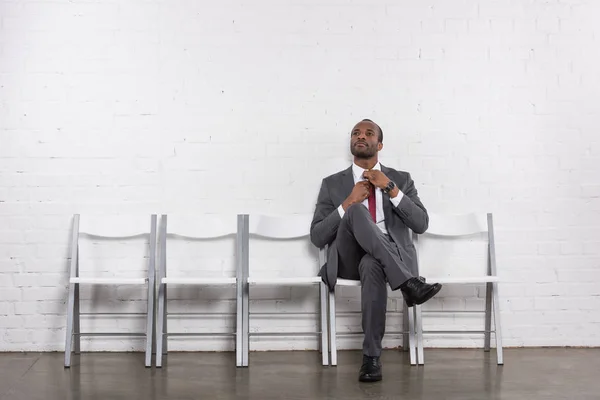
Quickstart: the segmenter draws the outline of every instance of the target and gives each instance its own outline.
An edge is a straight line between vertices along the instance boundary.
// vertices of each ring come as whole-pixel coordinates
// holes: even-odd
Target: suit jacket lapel
[[[383,192],[382,191],[382,196],[383,206],[385,221],[386,228],[389,232],[389,223],[392,219],[393,210],[392,209],[393,206],[390,200],[390,199],[389,195]],[[392,179],[389,175],[389,169],[381,164],[381,170],[388,178]]]
[[[352,191],[355,184],[354,183],[354,179],[352,171],[352,167],[350,167],[342,172],[342,188],[344,192],[344,196],[347,197]]]

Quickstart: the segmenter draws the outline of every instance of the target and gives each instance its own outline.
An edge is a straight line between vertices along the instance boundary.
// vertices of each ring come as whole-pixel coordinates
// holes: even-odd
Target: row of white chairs
[[[276,335],[276,332],[250,332],[250,300],[253,288],[263,286],[271,287],[288,286],[319,286],[319,331],[297,333],[304,336],[311,334],[318,336],[323,365],[337,365],[336,302],[335,292],[329,292],[317,273],[325,261],[326,249],[319,249],[318,262],[307,266],[309,273],[304,275],[291,273],[286,277],[265,277],[253,274],[250,264],[250,238],[256,236],[277,241],[297,240],[306,243],[312,215],[296,215],[283,217],[259,215],[216,216],[212,215],[192,216],[162,215],[159,223],[156,215],[145,217],[98,217],[74,215],[73,223],[65,353],[65,367],[71,366],[71,353],[80,353],[82,336],[145,336],[145,366],[151,367],[153,350],[156,350],[156,367],[162,366],[169,336],[215,336],[215,333],[181,333],[168,331],[167,295],[169,286],[211,286],[234,287],[236,291],[236,332],[218,334],[235,336],[236,364],[239,368],[248,366],[250,335]],[[450,284],[486,284],[486,312],[483,347],[489,351],[491,333],[495,333],[498,363],[502,365],[502,346],[498,301],[492,216],[467,215],[459,217],[430,216],[429,235],[448,236],[464,236],[488,232],[488,261],[486,269],[474,272],[456,268],[439,270],[440,276],[427,276],[427,280]],[[80,285],[141,285],[147,289],[146,330],[138,333],[80,332]],[[83,236],[98,238],[121,239],[143,236],[147,238],[149,243],[147,275],[142,278],[80,276],[79,243]],[[235,275],[216,278],[203,276],[202,265],[198,265],[197,276],[174,277],[168,272],[177,265],[167,267],[168,239],[175,236],[196,240],[208,240],[235,236]],[[404,303],[402,332],[387,332],[403,334],[403,349],[410,351],[411,365],[424,364],[423,335],[431,332],[423,331],[421,306],[408,309]],[[361,286],[359,281],[339,279],[337,286]],[[417,235],[412,235],[418,254],[420,246]],[[491,329],[492,310],[496,329]],[[420,275],[428,274],[426,270],[420,269]]]

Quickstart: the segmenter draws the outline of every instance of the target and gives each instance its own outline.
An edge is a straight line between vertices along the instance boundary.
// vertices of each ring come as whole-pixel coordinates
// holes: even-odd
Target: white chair
[[[408,308],[403,300],[403,331],[399,332],[387,331],[386,335],[402,334],[403,340],[403,350],[409,351],[411,365],[417,365],[416,356],[415,327],[415,318],[414,307]],[[336,302],[335,291],[329,291],[329,326],[331,357],[331,365],[337,365],[337,340],[336,317]],[[361,282],[357,280],[351,280],[339,278],[337,280],[336,287],[361,287]],[[326,256],[326,248],[320,253],[325,261]],[[362,331],[346,335],[362,335]]]
[[[208,215],[200,216],[162,215],[161,219],[159,239],[159,246],[158,297],[158,318],[156,330],[157,344],[156,367],[162,367],[162,356],[168,352],[167,340],[169,336],[234,336],[236,340],[236,366],[242,366],[242,324],[241,299],[242,287],[240,257],[242,241],[240,235],[242,218],[234,215],[228,216],[216,216]],[[167,327],[167,289],[169,285],[217,286],[222,287],[236,287],[237,310],[236,314],[237,320],[235,333],[169,333]],[[167,275],[167,237],[178,237],[187,239],[204,241],[222,238],[236,234],[236,275],[228,277],[210,277],[202,276],[202,266],[198,264],[198,276],[188,277],[172,277]]]
[[[428,282],[438,282],[446,286],[462,284],[485,284],[486,290],[485,323],[483,331],[462,330],[446,331],[437,330],[433,331],[423,331],[421,306],[415,306],[418,350],[417,356],[419,364],[424,364],[423,334],[451,334],[474,333],[484,334],[484,351],[490,351],[491,332],[495,334],[497,358],[498,365],[503,364],[502,340],[498,290],[498,278],[496,268],[495,246],[492,214],[483,215],[473,214],[449,216],[430,214],[430,218],[428,231],[419,239],[417,235],[413,235],[413,239],[417,252],[419,263],[419,274],[426,277]],[[465,240],[469,236],[477,235],[486,234],[485,242],[481,249],[482,257],[487,258],[487,263],[483,260],[477,265],[471,262],[475,255],[475,247],[468,256],[464,255],[454,262],[450,260],[448,255],[438,249],[430,251],[423,248],[426,241],[434,245],[436,240],[452,240],[450,248],[457,248],[461,244],[465,245]],[[492,311],[494,318],[494,330],[491,329]]]
[[[250,287],[267,286],[273,287],[282,286],[318,286],[320,290],[320,332],[305,332],[296,334],[305,336],[311,334],[321,336],[320,348],[322,355],[322,365],[329,365],[329,360],[327,336],[327,289],[325,285],[317,274],[323,262],[322,257],[314,266],[306,265],[310,273],[303,277],[290,271],[290,276],[282,277],[262,277],[254,275],[249,264],[250,234],[278,241],[289,240],[308,239],[312,215],[304,215],[281,217],[258,215],[244,215],[244,232],[242,236],[245,240],[242,252],[242,259],[244,283],[243,298],[244,327],[243,336],[243,365],[248,367],[249,341],[249,322],[250,312],[249,307]],[[278,335],[271,332],[256,332],[251,335]],[[282,264],[286,262],[283,255]],[[286,336],[294,334],[285,332]]]
[[[67,315],[67,320],[64,367],[70,367],[71,363],[72,342],[76,354],[80,354],[80,336],[141,336],[146,338],[145,353],[145,367],[151,367],[153,336],[155,255],[157,219],[156,214],[149,217],[112,217],[106,216],[98,217],[86,216],[74,215],[71,248],[70,272]],[[146,333],[114,333],[104,332],[100,333],[80,332],[80,285],[111,285],[115,286],[134,285],[147,286],[147,312],[143,313],[146,317]],[[147,276],[139,278],[118,277],[118,270],[111,276],[95,277],[91,276],[87,277],[80,276],[80,235],[111,240],[123,240],[141,236],[148,237],[149,247]],[[101,313],[115,315],[134,315],[137,313]]]

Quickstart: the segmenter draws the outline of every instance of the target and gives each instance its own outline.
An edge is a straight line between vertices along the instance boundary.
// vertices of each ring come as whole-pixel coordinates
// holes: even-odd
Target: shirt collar
[[[365,170],[361,167],[353,163],[352,166],[352,170],[355,180],[359,179],[362,180],[363,178],[363,174]],[[379,162],[377,162],[377,164],[371,169],[376,170],[381,170],[381,166]]]

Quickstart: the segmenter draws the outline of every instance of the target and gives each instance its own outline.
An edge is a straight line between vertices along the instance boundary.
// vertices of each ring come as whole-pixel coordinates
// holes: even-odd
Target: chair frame
[[[424,331],[422,323],[422,311],[420,305],[415,306],[417,337],[417,357],[419,365],[424,365],[423,334],[437,334],[435,333],[452,334],[477,333],[484,334],[484,351],[489,352],[491,348],[491,334],[494,333],[496,343],[497,365],[503,365],[503,353],[501,321],[499,301],[497,272],[493,216],[491,212],[486,215],[487,225],[488,246],[487,257],[487,279],[483,279],[475,283],[485,283],[486,289],[486,301],[484,331],[469,331],[465,330],[455,331]],[[418,235],[413,235],[413,241],[419,258],[418,241]],[[448,237],[452,237],[463,236],[458,234],[441,234],[435,236]],[[461,282],[457,280],[449,284],[474,283],[472,282]],[[494,328],[492,331],[492,312],[494,319]]]
[[[250,215],[244,214],[241,217],[243,243],[241,245],[241,257],[243,286],[242,299],[243,325],[243,348],[242,365],[247,368],[249,364],[249,340],[250,336],[272,336],[276,335],[289,336],[295,335],[292,332],[283,334],[271,332],[249,333],[250,312],[249,308],[250,290],[249,258],[250,244]],[[322,365],[329,365],[328,321],[327,320],[327,289],[320,277],[315,276],[315,278],[306,279],[295,283],[293,278],[276,280],[277,279],[268,279],[262,284],[259,279],[253,281],[253,285],[284,286],[302,286],[318,284],[320,293],[319,297],[320,301],[320,332],[306,332],[298,333],[298,335],[316,335],[320,336],[320,349],[322,357]],[[307,230],[306,234],[292,237],[287,237],[287,239],[299,239],[310,234]],[[260,235],[263,237],[277,240],[282,238]],[[319,266],[323,266],[323,258],[319,256]]]
[[[157,217],[154,213],[150,218],[150,230],[144,236],[149,234],[149,244],[150,248],[148,264],[147,277],[140,279],[123,279],[118,283],[112,284],[147,284],[147,313],[101,313],[103,315],[146,315],[146,333],[112,333],[108,332],[98,333],[83,333],[80,329],[80,284],[111,284],[111,279],[94,278],[82,279],[79,275],[79,247],[80,225],[80,214],[75,214],[73,218],[73,226],[71,242],[71,255],[70,264],[67,312],[67,322],[65,344],[65,351],[64,368],[71,367],[72,351],[79,355],[81,351],[81,336],[142,336],[146,338],[145,351],[145,367],[152,367],[152,349],[154,342],[153,338],[155,288],[154,282],[155,272]],[[85,233],[90,236],[107,237],[103,235],[96,235],[92,233]],[[100,313],[87,313],[84,315],[91,315]],[[125,237],[141,236],[137,235],[128,235]]]
[[[236,367],[242,367],[242,332],[243,328],[242,313],[242,277],[241,258],[243,241],[241,235],[243,226],[241,216],[237,215],[236,244],[236,275],[234,283],[236,287],[236,331],[229,333],[205,333],[201,332],[171,333],[168,332],[167,323],[168,316],[167,307],[167,286],[170,284],[181,284],[199,286],[230,286],[233,282],[226,282],[230,279],[187,279],[183,278],[174,283],[162,282],[167,276],[167,261],[166,257],[167,251],[167,238],[169,234],[167,228],[168,216],[163,214],[161,217],[159,240],[159,264],[157,281],[158,298],[156,334],[157,347],[156,360],[156,368],[162,367],[163,359],[163,355],[168,355],[168,336],[233,336],[236,340]],[[185,236],[194,239],[214,239],[227,236],[231,234],[226,235],[212,236],[208,236],[200,238],[195,236]]]

